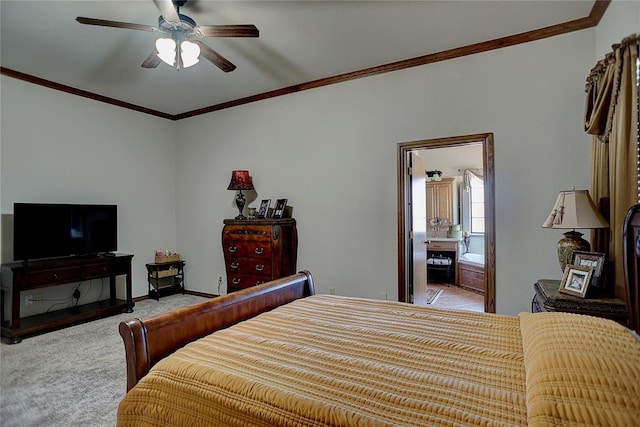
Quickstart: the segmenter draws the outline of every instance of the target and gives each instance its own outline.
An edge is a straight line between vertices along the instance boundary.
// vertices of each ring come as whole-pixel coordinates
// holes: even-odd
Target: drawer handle
[[[258,280],[256,281],[256,285],[259,285],[265,282]]]
[[[264,248],[260,247],[261,248],[256,248],[254,252],[259,255],[263,254],[264,252]]]
[[[108,272],[108,268],[107,267],[103,267],[103,272]]]
[[[229,252],[234,253],[237,251],[237,247],[233,246],[230,246],[228,249]]]
[[[239,263],[236,262],[232,262],[230,266],[231,266],[232,269],[238,269],[239,267]]]
[[[264,265],[256,265],[255,267],[256,271],[263,271],[265,267]]]
[[[58,278],[58,276],[55,272],[52,276],[54,280],[57,280]]]
[[[235,285],[236,285],[240,284],[241,280],[242,279],[235,278],[231,280],[233,281],[231,282]]]

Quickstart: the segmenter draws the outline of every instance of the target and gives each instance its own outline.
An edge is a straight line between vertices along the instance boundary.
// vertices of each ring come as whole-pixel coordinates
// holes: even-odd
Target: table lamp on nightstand
[[[253,190],[254,188],[251,176],[249,176],[249,172],[245,170],[233,170],[231,180],[228,187],[228,190],[238,190],[236,197],[236,205],[239,211],[239,215],[234,218],[237,219],[248,219],[243,215],[243,211],[246,201],[246,200],[241,190]]]
[[[607,228],[609,224],[596,207],[587,190],[577,190],[573,189],[568,191],[560,191],[552,211],[542,226],[543,228],[572,229],[564,233],[564,237],[558,243],[558,256],[561,268],[565,270],[566,265],[570,263],[574,251],[590,251],[590,246],[589,242],[582,238],[582,233],[575,231],[575,229],[584,229]]]

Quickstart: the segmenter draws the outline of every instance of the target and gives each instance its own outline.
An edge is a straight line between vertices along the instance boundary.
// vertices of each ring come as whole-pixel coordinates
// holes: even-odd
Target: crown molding
[[[171,114],[133,104],[51,81],[0,66],[0,74],[82,97],[155,116],[175,121],[272,98],[339,83],[405,69],[444,61],[539,40],[585,29],[597,26],[612,0],[596,0],[588,16],[582,18],[551,26],[488,41],[403,60],[319,79],[266,92],[177,114]]]

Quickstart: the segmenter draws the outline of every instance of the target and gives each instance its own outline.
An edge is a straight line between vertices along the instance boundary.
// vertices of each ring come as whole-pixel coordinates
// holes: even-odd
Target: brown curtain
[[[639,190],[638,183],[638,83],[637,79],[638,37],[634,34],[613,47],[613,51],[595,65],[587,79],[585,111],[585,131],[592,136],[592,170],[591,195],[605,217],[609,220],[610,226],[608,230],[599,230],[592,232],[592,251],[607,253],[610,264],[608,275],[610,291],[621,298],[626,298],[623,280],[622,225],[627,210],[638,201]]]

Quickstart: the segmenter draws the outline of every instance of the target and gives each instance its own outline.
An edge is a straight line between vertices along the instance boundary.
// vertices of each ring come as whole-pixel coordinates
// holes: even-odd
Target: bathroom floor
[[[484,312],[484,299],[483,295],[470,291],[468,291],[457,286],[438,283],[428,283],[426,287],[428,289],[441,289],[442,291],[435,301],[428,305],[433,307],[459,309],[469,311]],[[415,300],[418,305],[420,299],[416,295]]]

